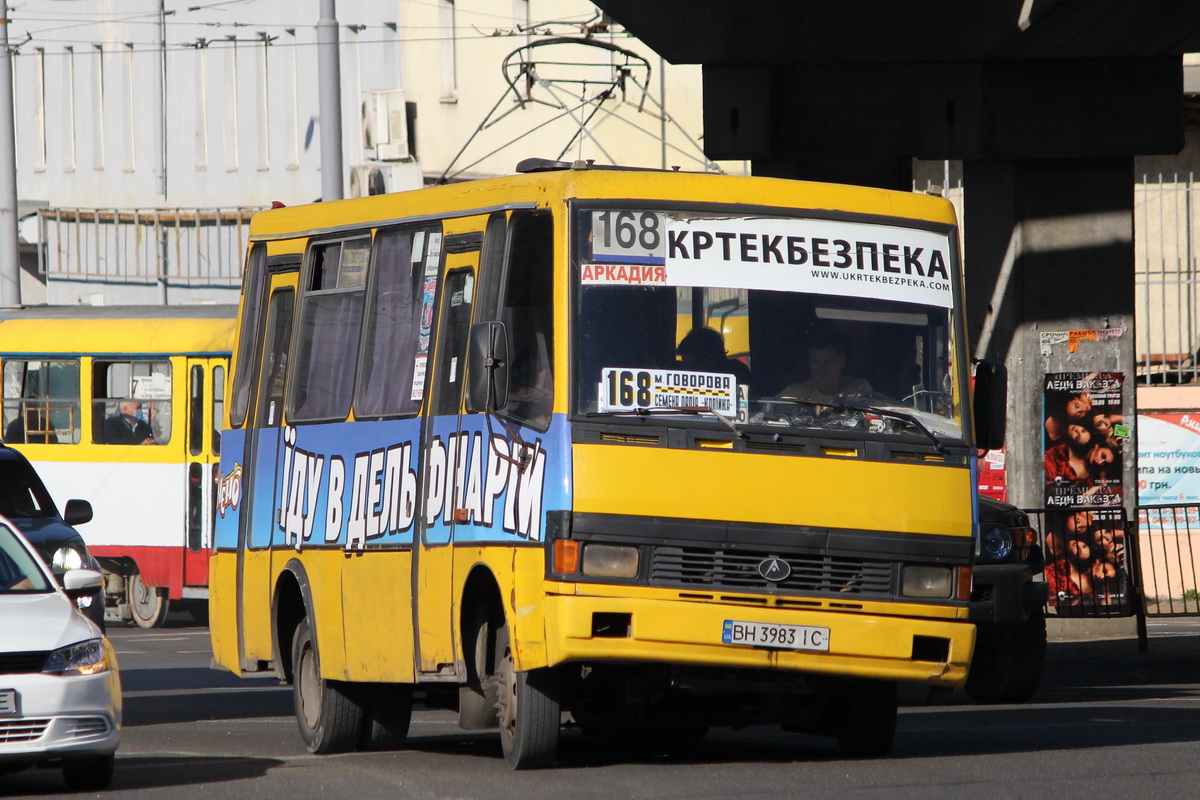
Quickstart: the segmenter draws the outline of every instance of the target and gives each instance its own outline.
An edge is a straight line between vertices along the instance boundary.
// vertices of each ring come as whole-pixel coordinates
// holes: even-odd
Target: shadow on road
[[[122,757],[118,752],[113,783],[105,794],[113,796],[113,792],[183,786],[194,784],[212,784],[245,779],[261,778],[271,769],[284,763],[280,759],[222,756],[148,756]],[[63,794],[65,790],[60,769],[28,769],[0,779],[0,796],[11,795],[34,796]]]

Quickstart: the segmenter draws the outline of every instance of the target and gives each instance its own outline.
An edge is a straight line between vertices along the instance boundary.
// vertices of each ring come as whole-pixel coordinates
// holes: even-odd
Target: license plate
[[[0,689],[0,717],[5,716],[16,716],[18,713],[17,692],[12,689]]]
[[[745,645],[773,649],[786,649],[820,651],[829,651],[830,628],[821,627],[774,624],[733,620],[724,620],[721,641],[726,644]]]

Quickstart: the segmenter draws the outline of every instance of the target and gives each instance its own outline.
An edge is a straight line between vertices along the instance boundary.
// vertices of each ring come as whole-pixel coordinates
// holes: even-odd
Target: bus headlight
[[[54,553],[51,562],[52,569],[56,572],[64,572],[68,570],[82,568],[84,565],[82,553],[77,549],[67,546],[59,547]]]
[[[943,599],[951,597],[954,583],[952,569],[947,567],[921,566],[907,566],[903,568],[902,583],[902,595],[910,597],[935,598]]]
[[[1001,561],[1009,556],[1013,549],[1014,542],[1011,533],[1007,528],[999,526],[992,526],[983,533],[981,544],[983,552],[992,560]]]
[[[599,577],[634,578],[638,575],[639,551],[634,547],[593,544],[586,544],[583,549],[582,562],[582,572],[586,575]]]

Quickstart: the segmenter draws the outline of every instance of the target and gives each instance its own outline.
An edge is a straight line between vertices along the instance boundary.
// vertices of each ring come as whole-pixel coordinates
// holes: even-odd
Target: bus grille
[[[810,593],[868,594],[890,596],[893,588],[893,562],[846,557],[754,551],[659,546],[654,549],[650,578],[652,583],[735,590]],[[774,557],[787,562],[792,573],[780,582],[769,582],[758,573],[759,563]]]

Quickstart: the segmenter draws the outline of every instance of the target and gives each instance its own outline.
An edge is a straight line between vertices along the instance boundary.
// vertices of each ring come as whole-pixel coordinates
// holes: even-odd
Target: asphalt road
[[[1151,622],[1150,653],[1141,655],[1134,640],[1052,642],[1046,679],[1034,703],[1021,706],[974,706],[960,693],[930,698],[924,690],[905,690],[894,752],[881,760],[843,760],[831,741],[781,733],[774,729],[715,730],[703,742],[672,751],[644,742],[599,743],[569,731],[564,736],[556,768],[515,774],[505,766],[495,733],[460,732],[451,713],[420,709],[415,711],[408,750],[318,757],[307,753],[296,734],[290,689],[262,679],[244,680],[209,668],[208,630],[172,618],[172,626],[158,631],[112,628],[124,683],[126,720],[111,796],[135,798],[379,798],[739,798],[967,798],[1052,797],[1058,800],[1135,796],[1140,800],[1196,796],[1200,782],[1200,625],[1192,622]],[[0,796],[67,796],[57,771],[27,771],[0,779]]]

